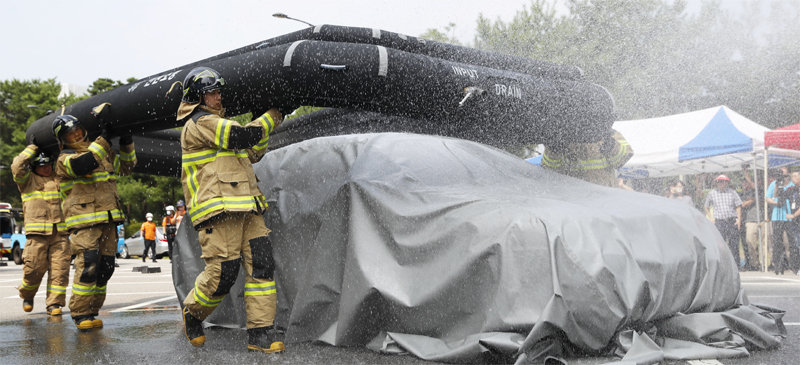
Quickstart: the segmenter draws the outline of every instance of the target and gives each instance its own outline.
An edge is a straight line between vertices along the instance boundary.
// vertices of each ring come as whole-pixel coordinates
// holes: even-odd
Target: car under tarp
[[[474,142],[451,138],[399,133],[382,133],[315,138],[271,151],[254,167],[262,191],[271,204],[265,216],[277,263],[278,311],[275,324],[285,329],[287,342],[316,341],[336,346],[363,346],[386,353],[408,353],[427,360],[459,363],[492,362],[540,363],[544,357],[617,356],[634,363],[650,363],[661,360],[738,357],[750,351],[777,347],[785,336],[781,310],[750,304],[740,285],[737,267],[715,226],[694,208],[661,197],[599,186],[548,171],[500,150]],[[172,274],[179,300],[186,297],[203,266],[196,232],[184,223],[179,231]],[[242,271],[235,287],[206,321],[206,325],[245,328]]]

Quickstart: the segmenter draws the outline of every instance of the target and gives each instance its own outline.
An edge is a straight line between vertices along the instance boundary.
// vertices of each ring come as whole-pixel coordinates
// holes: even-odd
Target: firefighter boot
[[[60,305],[51,305],[46,308],[48,315],[53,316],[61,316],[62,314],[62,310]]]
[[[92,321],[91,321],[93,329],[94,328],[103,328],[103,321],[100,319],[95,317],[99,316],[99,314],[95,313],[93,314],[92,315]]]
[[[92,322],[94,318],[90,315],[83,315],[81,316],[77,316],[73,317],[73,319],[79,331],[84,332],[90,331],[93,327]]]
[[[22,304],[23,311],[27,312],[31,312],[33,309],[33,301],[32,299],[30,300],[23,300],[23,306]]]
[[[183,310],[184,332],[185,336],[193,346],[198,347],[203,346],[206,338],[205,337],[203,328],[202,324],[202,320],[196,318],[189,313],[188,308],[184,306]]]
[[[284,351],[285,347],[282,338],[282,334],[273,327],[275,326],[269,326],[267,327],[263,327],[247,329],[248,339],[248,350],[253,351],[261,351],[267,353],[276,353]]]

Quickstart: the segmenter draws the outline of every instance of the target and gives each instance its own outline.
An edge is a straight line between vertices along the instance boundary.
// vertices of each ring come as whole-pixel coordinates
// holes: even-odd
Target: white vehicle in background
[[[120,257],[125,259],[130,258],[133,256],[141,256],[144,251],[144,240],[142,236],[141,231],[137,231],[135,234],[125,240],[121,250]],[[168,254],[168,245],[166,237],[163,232],[163,228],[159,226],[156,230],[156,244],[155,251],[156,259],[159,259]],[[153,259],[151,250],[148,254],[148,258]]]

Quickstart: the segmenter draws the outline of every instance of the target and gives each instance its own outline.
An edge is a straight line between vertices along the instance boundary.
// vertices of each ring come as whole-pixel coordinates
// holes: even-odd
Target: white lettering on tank
[[[455,75],[462,76],[466,76],[472,79],[476,79],[478,78],[478,74],[477,70],[469,69],[463,67],[452,65],[454,66],[451,66],[453,70]]]
[[[518,86],[511,85],[495,84],[495,94],[500,96],[509,97],[514,97],[522,100],[522,89]]]
[[[144,83],[143,87],[147,87],[156,84],[160,82],[172,80],[181,70],[178,70],[173,72],[153,77],[148,80]],[[129,88],[128,92],[134,91],[142,82],[141,80]]]

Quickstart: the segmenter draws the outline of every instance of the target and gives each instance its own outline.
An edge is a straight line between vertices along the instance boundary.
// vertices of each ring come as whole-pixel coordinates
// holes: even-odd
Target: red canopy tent
[[[800,150],[800,123],[765,132],[764,144],[765,148],[772,147],[785,149]]]
[[[797,159],[796,151],[800,151],[800,123],[768,131],[766,131],[764,137],[764,146],[765,150],[764,157],[764,166],[785,165],[796,163]],[[767,243],[767,236],[764,237],[762,264],[766,269],[766,256],[769,252]],[[770,160],[769,153],[776,153],[784,157],[775,156]],[[764,186],[767,186],[767,174],[764,174]],[[769,219],[765,208],[765,220]],[[768,161],[775,163],[768,165]]]

